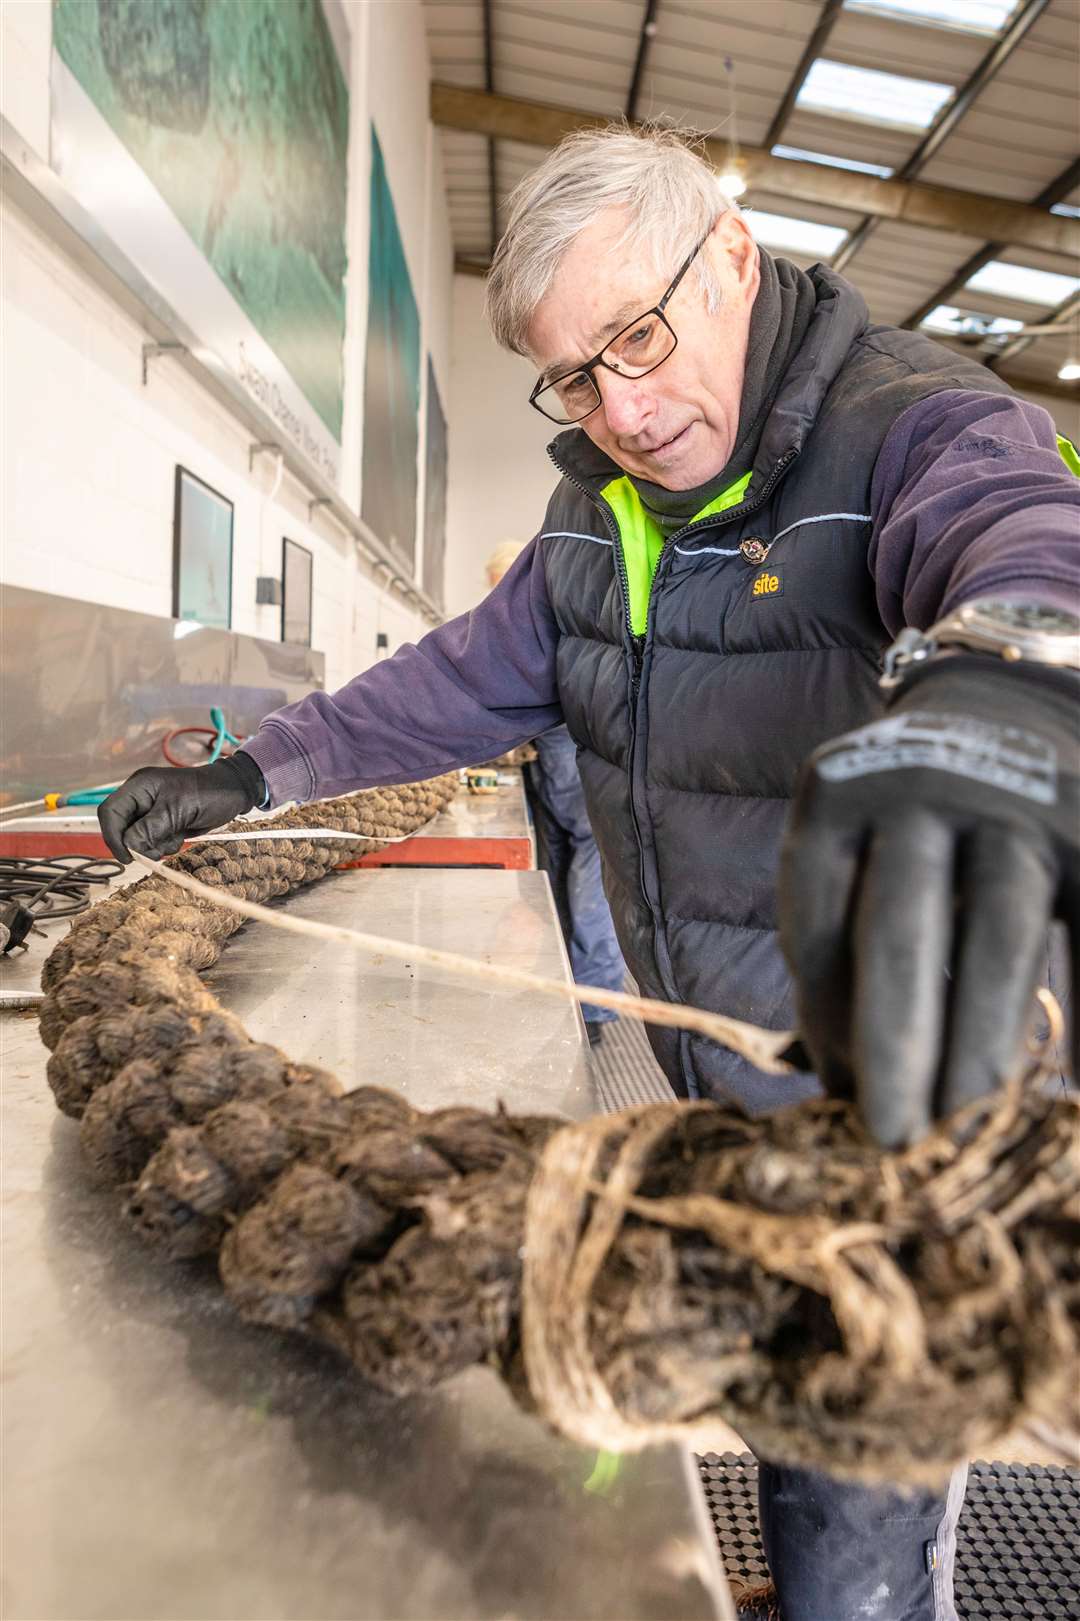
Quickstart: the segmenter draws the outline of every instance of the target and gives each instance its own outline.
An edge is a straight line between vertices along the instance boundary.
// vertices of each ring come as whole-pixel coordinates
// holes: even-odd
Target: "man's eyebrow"
[[[610,339],[619,333],[642,309],[640,300],[634,299],[626,302],[617,309],[608,322],[593,334],[595,346],[591,354],[597,354]],[[568,374],[572,374],[576,367],[586,362],[579,360],[568,360],[551,363],[540,372],[540,380],[545,385],[553,379]]]

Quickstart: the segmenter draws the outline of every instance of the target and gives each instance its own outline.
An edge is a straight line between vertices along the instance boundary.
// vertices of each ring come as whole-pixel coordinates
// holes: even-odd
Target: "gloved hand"
[[[854,1097],[870,1130],[885,1147],[896,1148],[922,1135],[932,1122],[993,1089],[1010,1075],[1021,1056],[1033,1017],[1033,993],[1044,971],[1048,926],[1054,915],[1066,920],[1072,959],[1074,1049],[1080,937],[1080,681],[1072,671],[1010,666],[991,656],[965,653],[935,660],[907,681],[885,719],[827,743],[805,765],[785,841],[779,891],[781,940],[796,982],[800,1031],[829,1094]]]
[[[127,865],[131,860],[130,851],[158,859],[179,849],[187,836],[211,831],[262,803],[266,796],[265,781],[252,756],[238,750],[232,757],[199,767],[143,768],[135,772],[99,806],[98,816],[103,838],[115,857]]]

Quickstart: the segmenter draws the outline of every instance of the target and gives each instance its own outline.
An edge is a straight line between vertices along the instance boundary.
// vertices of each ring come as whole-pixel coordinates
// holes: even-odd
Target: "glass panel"
[[[640,375],[658,365],[674,348],[674,334],[660,317],[652,313],[644,315],[618,334],[603,353],[606,362],[620,372],[630,375]]]
[[[750,208],[745,215],[746,222],[756,240],[769,248],[784,249],[817,258],[827,259],[833,254],[848,234],[845,228],[833,226]]]
[[[970,278],[965,287],[969,289],[1054,309],[1080,289],[1080,278],[998,261],[991,261]]]
[[[285,537],[283,541],[283,560],[282,641],[310,647],[311,641],[312,590],[313,557],[310,551]]]
[[[927,129],[954,93],[955,86],[863,68],[819,58],[812,65],[797,99],[797,106],[833,116],[877,123],[900,129],[921,130]]]
[[[1016,8],[1016,0],[845,0],[845,9],[860,12],[889,16],[917,23],[943,26],[960,31],[991,35],[999,32]]]
[[[177,467],[174,518],[174,592],[173,617],[227,630],[231,623],[231,580],[233,525],[233,506],[229,501],[184,469]]]
[[[778,144],[771,148],[772,155],[785,159],[812,163],[864,173],[883,178],[889,178],[894,172],[893,168],[852,158],[844,157]]]
[[[922,325],[927,329],[962,336],[974,334],[993,336],[1018,332],[1024,327],[1021,321],[958,308],[954,306],[939,305],[923,320]]]
[[[546,411],[563,412],[569,419],[586,414],[600,403],[599,393],[589,373],[576,373],[558,381],[540,394],[537,403]]]

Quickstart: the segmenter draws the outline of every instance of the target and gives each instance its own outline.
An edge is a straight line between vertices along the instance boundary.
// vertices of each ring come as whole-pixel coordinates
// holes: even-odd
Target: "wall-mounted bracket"
[[[187,353],[187,346],[179,342],[161,342],[142,344],[142,386],[148,386],[148,371],[150,361],[167,354]]]
[[[252,442],[249,446],[249,474],[253,471],[256,457],[261,454],[271,454],[279,457],[283,455],[282,447],[276,442],[268,441]]]
[[[328,497],[318,497],[308,501],[308,520],[309,524],[313,521],[316,511],[321,508],[330,508],[333,504],[332,500]]]

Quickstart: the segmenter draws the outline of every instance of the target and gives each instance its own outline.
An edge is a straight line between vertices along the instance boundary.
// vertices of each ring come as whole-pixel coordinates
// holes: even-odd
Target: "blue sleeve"
[[[1080,596],[1080,480],[1067,469],[1058,448],[1053,420],[1045,410],[1015,396],[949,389],[918,402],[897,418],[879,453],[872,484],[873,535],[868,557],[883,621],[892,634],[907,625],[923,629],[962,602],[992,595],[1032,600],[1076,611]]]
[[[243,749],[255,759],[267,783],[270,804],[324,798],[361,788],[415,781],[493,757],[561,722],[555,670],[558,630],[548,596],[538,540],[531,541],[498,585],[475,609],[435,629],[416,644],[408,644],[331,694],[317,691],[267,717]]]

